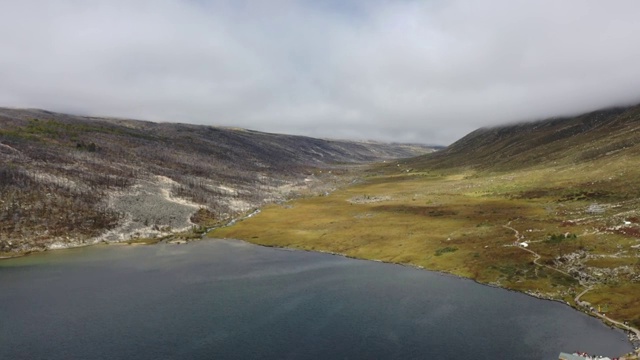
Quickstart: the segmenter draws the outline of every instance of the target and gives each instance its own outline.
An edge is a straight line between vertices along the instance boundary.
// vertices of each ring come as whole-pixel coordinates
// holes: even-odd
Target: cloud
[[[588,111],[607,106],[640,102],[640,47],[636,46],[640,24],[634,17],[640,12],[640,2],[629,0],[520,1],[516,0],[352,1],[314,1],[102,0],[84,2],[75,0],[19,1],[0,0],[0,13],[5,14],[0,26],[0,106],[35,107],[85,114],[139,118],[152,120],[235,126],[267,131],[326,137],[370,139],[448,144],[477,127]]]

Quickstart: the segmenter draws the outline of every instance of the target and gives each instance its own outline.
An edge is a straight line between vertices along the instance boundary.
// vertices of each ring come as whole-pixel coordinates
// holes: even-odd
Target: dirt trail
[[[592,289],[592,287],[590,286],[588,286],[579,294],[574,298],[575,303],[578,304],[580,303],[580,297],[581,297],[586,293]]]
[[[557,272],[570,277],[573,278],[573,276],[566,272],[548,265],[539,263],[538,261],[542,256],[534,251],[529,249],[522,246],[517,246],[517,247],[534,255],[533,263],[538,266],[546,268]],[[510,222],[506,225],[503,225],[503,227],[514,231],[514,237],[516,238],[516,242],[519,243],[522,239],[519,233],[519,231],[509,226]]]
[[[637,339],[640,339],[640,330],[613,319],[597,311],[593,310],[591,312],[593,315],[603,319],[611,323],[615,324],[619,327],[630,332],[634,333]],[[589,291],[593,289],[589,286],[574,298],[576,304],[580,304],[580,298]]]
[[[640,330],[610,318],[604,314],[598,312],[594,310],[590,312],[595,316],[614,324],[623,329],[633,333],[640,340]],[[574,278],[573,276],[568,273],[564,271],[538,262],[541,257],[539,254],[534,251],[527,248],[521,246],[517,246],[517,247],[534,255],[533,263],[539,266],[541,266],[560,273],[569,277]],[[512,230],[518,244],[522,239],[520,235],[519,231],[510,226],[511,222],[510,222],[502,227]],[[576,305],[580,303],[580,298],[589,291],[592,290],[592,286],[587,286],[583,291],[574,298]],[[584,286],[582,282],[579,283]]]

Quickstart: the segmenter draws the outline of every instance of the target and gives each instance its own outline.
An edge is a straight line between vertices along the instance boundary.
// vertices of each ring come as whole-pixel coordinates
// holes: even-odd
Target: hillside
[[[640,105],[634,107],[606,109],[568,118],[557,118],[533,122],[479,129],[460,139],[441,152],[412,159],[408,165],[420,168],[461,168],[466,167],[481,170],[505,171],[538,166],[547,167],[550,163],[568,165],[596,160],[613,154],[620,151],[630,155],[640,155]]]
[[[353,257],[398,263],[456,274],[484,283],[525,292],[534,296],[562,301],[620,327],[624,320],[640,329],[640,176],[640,105],[628,108],[608,109],[572,117],[482,129],[472,132],[443,151],[377,166],[360,182],[323,197],[307,198],[265,208],[260,214],[231,227],[216,229],[209,236],[239,238],[258,244],[333,252]]]
[[[350,171],[354,165],[387,159],[408,157],[433,151],[426,146],[314,139],[309,137],[272,134],[240,129],[119,119],[93,118],[55,113],[42,110],[0,108],[0,253],[15,253],[102,241],[119,241],[134,238],[155,238],[192,228],[195,224],[205,226],[223,222],[267,203],[280,201],[308,193],[324,193],[334,188],[337,181],[345,181],[335,175]]]

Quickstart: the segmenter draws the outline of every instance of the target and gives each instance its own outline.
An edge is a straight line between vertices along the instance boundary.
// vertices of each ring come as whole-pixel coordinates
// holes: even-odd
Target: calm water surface
[[[579,350],[613,357],[632,350],[624,334],[562,304],[535,299],[518,293],[488,287],[450,276],[394,265],[348,259],[324,254],[264,248],[237,241],[214,240],[183,245],[131,246],[102,246],[45,253],[18,259],[0,261],[0,359],[420,359],[557,359],[558,352]]]

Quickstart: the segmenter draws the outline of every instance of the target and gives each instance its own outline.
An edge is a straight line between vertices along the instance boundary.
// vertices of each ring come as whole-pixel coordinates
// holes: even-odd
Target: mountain
[[[640,106],[605,109],[573,117],[556,118],[532,122],[478,129],[455,142],[443,151],[411,160],[408,164],[421,168],[471,168],[481,170],[498,170],[505,171],[540,166],[546,167],[550,164],[575,164],[600,159],[618,152],[635,156],[640,154]]]
[[[310,192],[325,192],[336,186],[330,181],[338,181],[336,174],[347,172],[353,165],[395,158],[404,158],[433,151],[429,146],[315,139],[308,137],[264,133],[243,129],[68,115],[41,110],[0,108],[0,254],[69,246],[98,241],[118,241],[133,238],[156,237],[187,229],[195,224],[208,225],[220,223],[267,203],[280,201]]]

